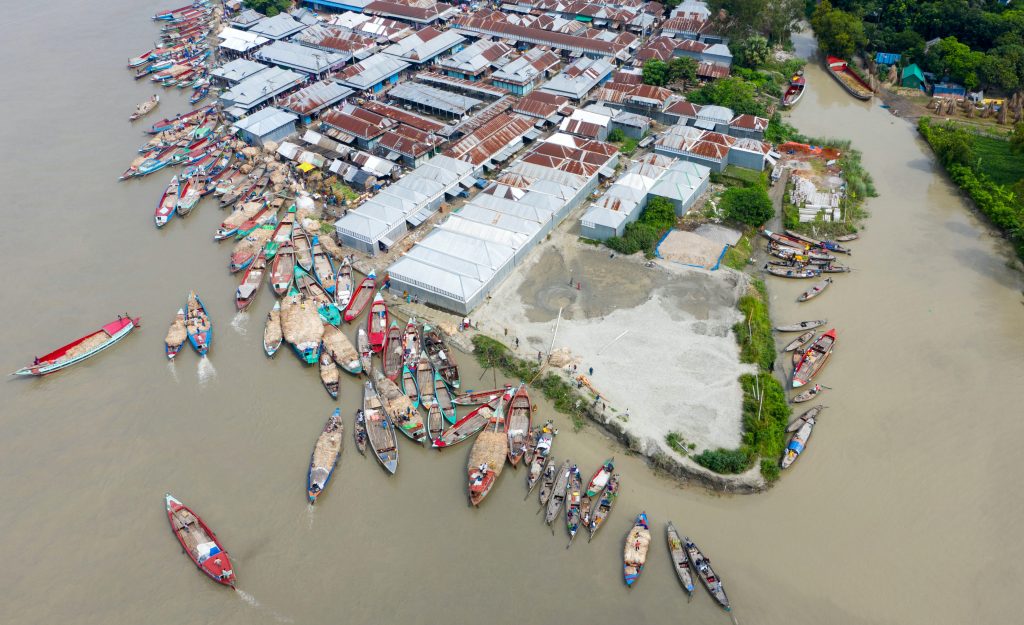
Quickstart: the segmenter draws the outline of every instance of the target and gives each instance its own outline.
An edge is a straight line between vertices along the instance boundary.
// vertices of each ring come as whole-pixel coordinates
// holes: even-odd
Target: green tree
[[[670,82],[681,82],[685,84],[696,82],[697,77],[697,70],[698,66],[697,61],[689,57],[675,57],[668,63],[668,77]]]
[[[762,225],[774,216],[774,211],[771,200],[763,186],[758,185],[751,187],[733,187],[726,190],[722,197],[721,206],[727,218],[736,221],[757,227]]]
[[[765,65],[770,60],[771,52],[767,39],[759,35],[753,35],[738,43],[735,50],[736,62],[741,66],[752,69],[756,69]]]
[[[668,83],[669,69],[669,65],[662,61],[655,59],[650,59],[644,63],[642,70],[642,75],[644,84],[658,86],[663,86]]]
[[[790,38],[791,33],[795,31],[799,22],[803,19],[806,5],[805,0],[769,0],[767,4],[762,33],[767,36],[771,43],[778,44],[787,42]]]
[[[625,135],[621,128],[616,128],[611,130],[607,136],[607,141],[615,143],[621,142],[625,139]]]
[[[1011,151],[1018,153],[1024,153],[1024,122],[1017,122],[1015,125],[1009,141],[1010,143]],[[1024,195],[1022,195],[1020,199],[1024,199]],[[1023,177],[1021,182],[1024,182],[1024,178]]]
[[[761,33],[765,25],[769,9],[769,0],[713,0],[709,3],[713,15],[718,22],[721,31],[735,37],[740,37],[751,34]]]
[[[957,165],[965,167],[972,167],[975,162],[975,142],[974,135],[959,125],[950,122],[938,127],[938,131],[930,129],[926,129],[928,139],[940,162],[947,168]]]
[[[272,17],[291,8],[292,4],[291,0],[245,0],[245,6],[253,9],[267,16]]]
[[[697,104],[714,104],[727,107],[738,113],[743,113],[763,116],[766,108],[756,100],[756,90],[754,85],[738,77],[727,77],[708,83],[699,89],[688,94],[689,100]]]
[[[833,7],[829,0],[823,0],[815,10],[810,22],[819,41],[819,46],[823,52],[845,58],[849,58],[866,44],[867,40],[862,21],[852,14]]]

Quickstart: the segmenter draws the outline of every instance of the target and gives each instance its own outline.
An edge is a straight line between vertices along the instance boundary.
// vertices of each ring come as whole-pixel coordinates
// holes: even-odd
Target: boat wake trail
[[[244,337],[247,333],[247,325],[249,317],[248,312],[238,312],[233,318],[230,324],[233,329]]]
[[[311,504],[307,506],[307,514],[308,528],[312,530],[313,526],[315,517],[314,512],[315,506]]]
[[[730,612],[730,616],[732,621],[734,625],[740,625],[738,619],[735,614]]]
[[[174,361],[169,359],[167,362],[167,367],[172,377],[177,384],[179,380],[176,372],[176,368],[174,364]]]
[[[207,356],[203,356],[199,361],[197,368],[197,374],[200,385],[204,385],[211,379],[216,376],[216,370]]]
[[[248,605],[256,609],[264,610],[270,613],[277,622],[282,623],[294,623],[294,620],[289,617],[280,614],[272,609],[264,608],[260,602],[251,594],[237,588],[235,590],[237,595]]]

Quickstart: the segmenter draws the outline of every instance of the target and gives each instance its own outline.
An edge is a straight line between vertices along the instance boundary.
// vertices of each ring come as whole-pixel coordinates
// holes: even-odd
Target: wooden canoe
[[[184,309],[179,308],[175,317],[170,326],[167,334],[165,338],[165,354],[167,358],[173,360],[187,339],[187,334],[185,326],[185,316]]]
[[[443,415],[437,402],[433,402],[430,406],[427,407],[428,413],[426,424],[427,432],[432,447],[436,447],[436,442],[439,441],[444,430],[445,420]]]
[[[359,316],[373,298],[376,287],[376,273],[371,271],[366,278],[361,281],[344,310],[344,318],[345,322],[350,322]]]
[[[824,325],[827,323],[827,319],[822,319],[818,320],[802,321],[797,323],[785,325],[776,326],[775,330],[779,332],[801,332],[814,329]]]
[[[317,279],[327,292],[333,296],[336,292],[337,280],[335,269],[330,257],[324,250],[319,240],[319,236],[313,236],[311,243],[312,265],[313,271]]]
[[[507,432],[509,444],[508,458],[511,465],[515,468],[522,459],[525,452],[526,442],[532,427],[532,404],[525,383],[522,383],[514,393],[507,411]]]
[[[772,275],[785,278],[798,279],[805,279],[817,277],[821,274],[820,270],[808,267],[782,267],[765,264],[763,270]]]
[[[179,184],[179,178],[173,177],[163,193],[156,207],[154,215],[154,221],[157,228],[160,228],[167,224],[176,213],[175,206],[177,199]]]
[[[534,489],[544,473],[547,466],[554,434],[549,421],[545,426],[536,430],[532,435],[532,442],[525,458],[528,465],[528,472],[526,478],[528,495]]]
[[[400,383],[400,387],[416,408],[419,407],[419,395],[416,383],[415,367],[415,363],[411,363],[407,361],[402,367]]]
[[[813,330],[809,330],[791,341],[791,342],[784,347],[783,352],[790,352],[795,350],[801,348],[814,338],[815,333]]]
[[[792,388],[798,388],[809,383],[827,362],[834,348],[837,339],[836,330],[833,328],[816,339],[812,344],[803,354],[793,373],[792,382]]]
[[[381,293],[377,292],[374,296],[367,319],[367,331],[371,350],[375,353],[379,353],[383,351],[389,324],[388,309]]]
[[[265,247],[268,259],[273,259],[282,246],[288,244],[290,247],[292,231],[295,225],[296,213],[296,209],[293,204],[286,212],[274,228],[270,238]]]
[[[360,408],[356,414],[353,434],[357,450],[360,454],[365,456],[368,440],[364,413]]]
[[[418,405],[426,406],[434,400],[434,388],[433,384],[434,372],[426,355],[421,354],[416,366],[414,375],[418,392]]]
[[[295,283],[301,293],[308,299],[316,303],[318,311],[324,322],[337,326],[341,324],[341,314],[331,298],[313,276],[297,265],[294,269],[294,277]]]
[[[459,370],[452,351],[447,347],[444,337],[440,330],[434,326],[424,325],[422,333],[422,346],[430,359],[434,368],[451,388],[458,389],[461,383]]]
[[[540,479],[541,487],[539,493],[539,500],[541,509],[545,509],[550,500],[558,476],[563,471],[569,470],[569,462],[564,463],[561,467],[556,466],[554,457],[549,456],[548,460],[543,473]]]
[[[471,390],[458,395],[453,399],[453,403],[457,406],[467,406],[483,404],[491,402],[495,398],[500,397],[511,388],[507,385],[503,388],[478,391]]]
[[[691,568],[711,595],[713,599],[721,605],[726,611],[730,611],[730,604],[721,581],[712,568],[709,561],[689,537],[683,536],[683,542]]]
[[[800,71],[792,77],[782,99],[782,106],[786,108],[790,108],[796,105],[802,97],[806,88],[806,79],[801,71]]]
[[[581,474],[578,468],[574,465],[570,472],[566,488],[566,500],[565,504],[566,514],[566,525],[570,538],[567,547],[571,545],[580,527],[582,499],[582,481]]]
[[[418,323],[414,317],[410,317],[407,323],[402,337],[403,353],[404,362],[414,364],[418,361],[421,350],[420,327]]]
[[[623,571],[625,584],[630,587],[637,581],[644,567],[649,549],[651,537],[646,512],[641,512],[637,517],[625,540],[623,559]]]
[[[485,497],[490,493],[502,471],[508,451],[508,444],[505,428],[505,420],[499,411],[493,415],[489,423],[477,437],[471,449],[467,466],[467,486],[469,501],[474,506],[479,506]]]
[[[175,210],[177,214],[183,217],[188,216],[201,197],[201,191],[199,182],[195,178],[191,178],[184,181],[178,188],[178,193],[175,202]]]
[[[587,496],[594,497],[604,490],[614,470],[614,457],[606,460],[603,464],[593,475],[586,489]]]
[[[335,470],[342,451],[343,435],[343,424],[339,407],[335,408],[318,437],[311,455],[307,479],[307,494],[310,504],[315,504],[318,497],[327,486]]]
[[[372,383],[368,380],[364,383],[363,404],[363,411],[369,444],[374,454],[385,469],[392,475],[397,471],[399,459],[396,434]]]
[[[695,588],[688,558],[686,551],[683,545],[681,537],[671,521],[666,525],[666,535],[670,557],[678,578],[680,582],[691,598]]]
[[[152,97],[137,105],[135,109],[129,118],[129,121],[133,122],[154,110],[160,102],[160,95],[153,95]]]
[[[207,314],[205,307],[195,291],[190,291],[187,297],[186,310],[186,328],[190,344],[201,357],[208,353],[212,340],[212,324]]]
[[[257,254],[256,258],[246,270],[240,283],[236,290],[236,309],[241,312],[247,309],[254,299],[260,287],[267,272],[267,260],[262,250]]]
[[[335,300],[340,309],[345,309],[350,301],[354,287],[352,275],[352,268],[350,260],[346,257],[341,262],[337,271],[337,285],[335,291]]]
[[[439,449],[448,448],[466,440],[481,430],[495,415],[498,398],[491,403],[480,406],[465,416],[443,432],[438,440],[432,441],[432,446]]]
[[[324,323],[323,348],[329,352],[331,357],[343,370],[352,375],[357,375],[363,371],[362,364],[358,352],[346,335],[338,328],[330,324]]]
[[[817,283],[798,297],[798,302],[805,302],[821,294],[828,286],[832,284],[832,278],[826,278],[826,279]]]
[[[789,434],[798,430],[810,419],[816,419],[825,406],[821,405],[815,405],[800,415],[794,418],[787,426],[785,431]]]
[[[782,470],[790,467],[803,452],[810,437],[816,422],[814,416],[803,420],[798,430],[791,437],[780,463]]]
[[[282,296],[286,293],[294,278],[295,261],[294,260],[294,252],[290,242],[285,242],[278,249],[271,266],[271,287],[278,296]]]
[[[808,401],[813,398],[825,388],[818,384],[816,384],[811,388],[795,396],[791,399],[791,403],[802,403]]]
[[[312,243],[309,235],[300,224],[296,224],[292,231],[292,245],[295,251],[296,259],[296,263],[306,271],[308,272],[313,270],[313,264]]]
[[[617,499],[620,488],[621,478],[620,474],[613,474],[607,484],[598,501],[596,506],[592,512],[590,523],[588,527],[590,535],[589,534],[588,543],[599,529],[607,520],[612,510]]]
[[[202,572],[215,581],[226,586],[235,587],[236,579],[228,553],[215,534],[198,515],[167,492],[165,496],[165,508],[172,530],[179,541],[184,552]]]
[[[339,391],[340,381],[340,372],[338,366],[326,348],[321,344],[319,359],[319,372],[322,383],[325,389],[332,398],[337,399]]]
[[[803,242],[811,246],[838,253],[851,254],[851,250],[841,245],[837,241],[827,240],[818,240],[799,233],[792,230],[784,230],[788,236]]]
[[[418,443],[423,443],[427,437],[427,429],[419,411],[414,408],[409,400],[394,382],[383,376],[378,375],[376,385],[377,390],[383,406],[395,428],[397,430]]]
[[[357,329],[357,342],[356,347],[359,354],[359,358],[361,365],[363,371],[369,376],[372,370],[372,351],[370,347],[368,336],[363,328]]]
[[[263,343],[265,352],[268,357],[273,357],[283,343],[283,336],[280,319],[280,301],[275,301],[274,307],[268,313],[265,326]]]
[[[442,378],[439,372],[435,371],[433,383],[433,403],[438,405],[444,419],[450,423],[454,424],[457,420],[457,411],[453,401],[452,393],[445,381]]]
[[[396,320],[392,320],[389,326],[385,339],[384,349],[382,353],[383,374],[389,379],[396,381],[402,369],[403,356],[402,333]]]
[[[569,481],[573,473],[578,472],[578,468],[567,459],[560,469],[553,486],[545,515],[545,521],[549,526],[555,520],[565,501]]]
[[[851,233],[844,235],[839,236],[834,239],[838,242],[847,242],[859,239],[859,234],[855,233]]]

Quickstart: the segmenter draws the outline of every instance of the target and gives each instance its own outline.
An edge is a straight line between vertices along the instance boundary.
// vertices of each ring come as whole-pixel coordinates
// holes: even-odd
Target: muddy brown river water
[[[689,605],[675,580],[662,540],[665,520],[696,539],[714,560],[742,623],[1010,623],[1020,619],[1019,588],[1023,577],[1020,384],[1024,376],[1024,326],[1020,275],[1007,268],[1006,250],[966,208],[909,125],[877,106],[854,101],[816,66],[808,67],[809,89],[792,118],[808,134],[852,137],[881,192],[851,262],[858,269],[823,296],[798,309],[796,284],[772,283],[773,306],[778,321],[827,316],[839,330],[840,344],[822,381],[835,388],[806,455],[771,492],[757,496],[715,496],[658,478],[591,427],[575,435],[564,418],[552,453],[578,461],[586,473],[615,453],[625,483],[617,509],[592,544],[578,540],[568,552],[562,526],[552,535],[523,496],[522,471],[507,470],[481,510],[468,510],[464,493],[467,446],[440,454],[401,442],[401,467],[393,479],[347,444],[339,471],[314,511],[305,502],[304,482],[311,446],[334,404],[315,375],[284,350],[270,362],[261,353],[262,318],[273,299],[263,291],[248,316],[235,317],[226,249],[210,239],[223,215],[208,202],[161,231],[153,230],[152,209],[169,174],[120,185],[115,180],[145,137],[125,117],[154,90],[122,69],[127,58],[149,47],[157,30],[147,19],[161,5],[151,2],[65,0],[7,11],[0,47],[6,89],[0,101],[0,186],[4,191],[2,240],[5,275],[2,360],[9,370],[127,310],[143,317],[143,328],[114,350],[48,379],[4,381],[0,414],[0,623],[197,623],[728,623],[701,590]],[[169,489],[217,530],[235,560],[239,593],[212,585],[183,557],[168,528],[161,496]],[[190,351],[169,367],[160,346],[167,324],[190,287],[204,295],[216,327],[209,366],[200,368]],[[621,539],[641,509],[652,518],[655,540],[647,568],[629,592],[621,580]],[[349,428],[359,386],[347,378],[340,402]],[[182,94],[167,92],[155,118],[186,109]],[[477,385],[481,372],[463,356],[464,378]]]

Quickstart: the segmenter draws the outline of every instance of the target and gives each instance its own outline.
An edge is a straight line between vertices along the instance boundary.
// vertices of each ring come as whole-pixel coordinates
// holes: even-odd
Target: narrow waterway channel
[[[797,307],[799,285],[772,281],[772,309],[778,321],[827,316],[839,330],[840,343],[822,381],[834,388],[805,457],[768,494],[717,497],[658,477],[591,427],[576,435],[564,418],[552,454],[577,461],[586,473],[614,453],[625,483],[613,516],[591,544],[578,540],[567,552],[562,524],[553,536],[524,498],[522,471],[507,470],[481,510],[468,509],[464,495],[467,446],[440,454],[400,441],[401,465],[395,478],[353,452],[348,428],[340,470],[314,510],[305,503],[305,475],[312,443],[332,407],[315,374],[284,352],[270,362],[261,353],[262,318],[273,300],[262,292],[248,316],[234,317],[235,277],[226,272],[227,250],[209,240],[222,215],[210,202],[158,233],[151,211],[169,174],[120,185],[114,181],[145,137],[125,121],[133,106],[153,92],[122,69],[128,57],[149,47],[156,29],[147,21],[160,2],[66,2],[10,12],[0,46],[9,90],[0,101],[0,187],[5,190],[2,243],[9,276],[1,338],[8,370],[126,310],[143,317],[144,328],[114,350],[49,379],[4,381],[0,428],[1,621],[15,623],[512,623],[728,623],[701,590],[689,605],[674,576],[662,539],[668,519],[705,548],[723,577],[740,623],[1014,623],[1024,550],[1017,531],[1024,513],[1018,443],[1024,437],[1018,390],[1024,369],[1021,276],[1006,267],[1007,251],[965,207],[911,127],[877,106],[850,99],[816,64],[808,67],[809,88],[792,119],[805,134],[852,137],[881,193],[850,263],[857,269],[819,299]],[[179,553],[162,508],[165,490],[194,507],[216,530],[235,560],[241,594],[212,585]],[[209,368],[200,376],[192,352],[170,367],[161,354],[166,325],[190,288],[199,289],[212,313],[215,335]],[[627,592],[621,577],[622,540],[634,514],[647,510],[656,536],[647,568],[635,588]],[[359,384],[346,378],[340,403],[349,429]],[[187,109],[182,95],[168,91],[158,117]],[[464,378],[477,385],[483,372],[463,356]]]

